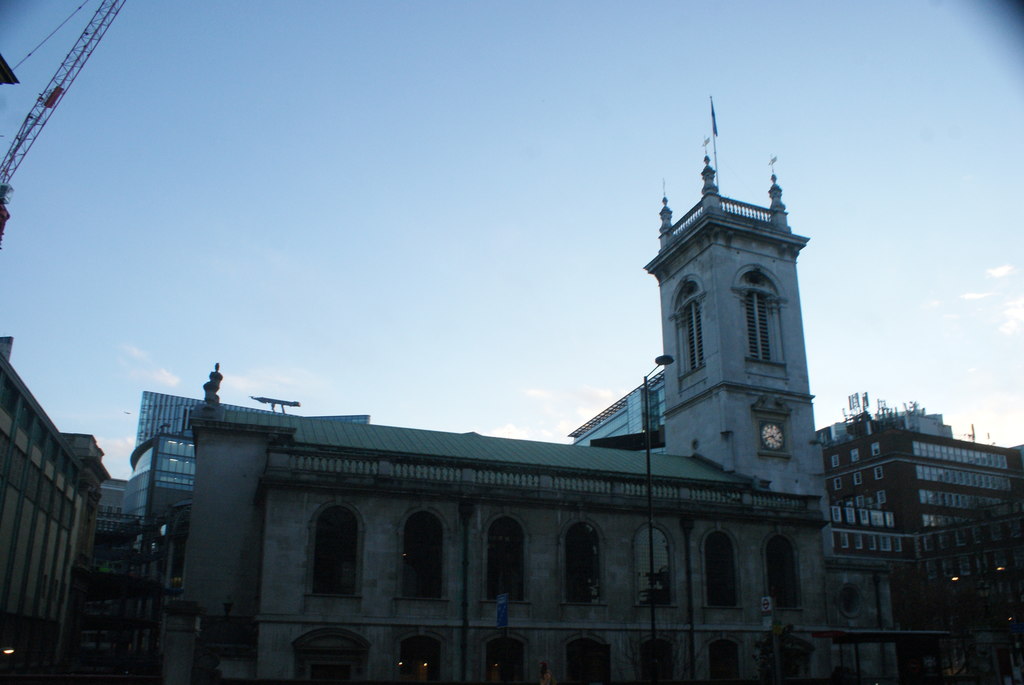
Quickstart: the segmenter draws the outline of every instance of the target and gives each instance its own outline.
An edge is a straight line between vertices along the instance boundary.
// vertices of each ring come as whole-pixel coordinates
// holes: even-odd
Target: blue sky
[[[370,413],[375,423],[556,441],[640,382],[661,350],[656,281],[641,268],[656,254],[662,181],[677,218],[699,199],[702,140],[710,133],[708,95],[715,97],[722,194],[766,205],[772,155],[794,231],[812,239],[800,258],[801,294],[817,425],[840,420],[849,394],[865,391],[895,407],[911,400],[944,415],[956,433],[1003,445],[1024,444],[1024,226],[1019,207],[1024,181],[1024,47],[1020,17],[996,1],[814,2],[371,2],[199,0],[159,3],[129,0],[13,179],[12,216],[0,255],[0,335],[15,336],[12,362],[61,430],[96,434],[111,474],[125,478],[142,390],[198,396],[214,361],[223,364],[223,402],[250,405],[249,394],[302,401],[301,414]],[[0,87],[0,145],[4,149],[97,5],[93,0],[16,71],[22,84]],[[9,0],[0,6],[0,50],[12,67],[81,3],[69,0]]]

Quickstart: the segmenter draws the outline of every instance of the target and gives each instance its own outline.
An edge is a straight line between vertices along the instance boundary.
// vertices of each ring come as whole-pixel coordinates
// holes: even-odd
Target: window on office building
[[[859,452],[858,448],[854,448],[850,450],[850,459],[851,463],[859,461]]]

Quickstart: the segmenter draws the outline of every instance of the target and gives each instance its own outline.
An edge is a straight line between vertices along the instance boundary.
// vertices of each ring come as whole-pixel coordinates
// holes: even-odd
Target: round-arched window
[[[861,594],[857,587],[850,585],[846,585],[840,590],[839,597],[839,607],[841,612],[847,616],[855,616],[860,612],[861,606]]]

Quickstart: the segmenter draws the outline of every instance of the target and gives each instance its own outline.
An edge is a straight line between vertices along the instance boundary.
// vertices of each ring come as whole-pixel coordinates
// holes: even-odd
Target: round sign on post
[[[760,603],[761,609],[762,614],[768,614],[772,613],[773,606],[772,605],[772,596],[763,596]]]

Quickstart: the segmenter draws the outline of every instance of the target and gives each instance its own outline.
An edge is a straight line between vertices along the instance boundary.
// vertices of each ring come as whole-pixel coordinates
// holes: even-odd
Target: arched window
[[[700,309],[700,301],[702,297],[699,286],[693,281],[688,280],[679,288],[679,294],[676,299],[676,312],[674,316],[679,337],[679,345],[680,361],[683,371],[692,371],[703,366],[703,326],[702,313]]]
[[[608,683],[610,678],[610,647],[589,639],[578,639],[569,643],[566,647],[566,660],[567,676],[563,679],[585,683]]]
[[[369,644],[359,636],[340,629],[319,629],[301,636],[292,643],[300,675],[312,680],[361,680],[365,678],[365,667]]]
[[[696,369],[704,364],[701,305],[699,301],[693,300],[684,307],[683,314],[684,328],[686,339],[686,358],[688,370]]]
[[[745,292],[744,297],[745,313],[748,343],[747,356],[752,359],[767,361],[776,359],[778,355],[774,351],[774,324],[773,319],[777,299],[771,281],[759,270],[751,270],[743,276],[742,281]]]
[[[715,531],[708,535],[704,544],[704,559],[706,584],[706,601],[709,606],[735,606],[737,602],[735,561],[732,542],[726,533]]]
[[[774,597],[776,606],[790,608],[799,606],[799,592],[795,556],[791,543],[784,536],[776,535],[769,540],[765,552],[765,561],[769,594]]]
[[[443,534],[442,527],[436,516],[427,512],[418,512],[409,517],[405,525],[402,561],[403,574],[402,579],[402,595],[408,597],[435,598],[441,597],[442,583],[442,556]]]
[[[523,599],[524,594],[523,585],[524,572],[523,533],[519,524],[508,516],[498,519],[492,523],[488,532],[487,565],[487,598],[494,599],[500,594],[508,593],[510,600],[518,601]]]
[[[671,593],[670,554],[666,536],[659,528],[653,528],[654,551],[653,582],[653,596],[655,604],[669,604],[671,600]],[[638,604],[650,604],[649,589],[649,569],[650,563],[648,530],[646,526],[637,531],[634,542]]]
[[[670,643],[664,640],[645,641],[641,647],[641,680],[651,682],[666,681],[673,680],[673,672],[672,647]],[[652,665],[656,668],[657,677],[652,679]]]
[[[697,369],[704,364],[701,300],[698,298],[699,288],[695,282],[686,280],[681,289],[679,303],[676,316],[680,339],[679,349],[682,353],[684,370],[689,371]]]
[[[441,647],[440,642],[428,636],[415,636],[403,640],[400,645],[399,670],[400,680],[427,681],[439,681]]]
[[[580,522],[573,525],[566,534],[565,551],[566,585],[566,598],[568,602],[594,603],[600,600],[599,560],[599,542],[596,530],[588,524]]]
[[[517,640],[510,638],[496,638],[487,642],[486,649],[486,681],[491,682],[520,682],[526,680],[523,669],[524,653],[523,644]]]
[[[713,642],[708,646],[709,678],[715,680],[734,680],[739,679],[739,652],[737,644],[729,640],[721,639]]]
[[[317,519],[315,530],[312,591],[316,593],[333,594],[356,594],[356,582],[358,527],[355,516],[345,507],[335,506],[323,511]]]

